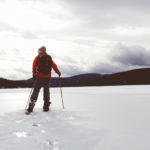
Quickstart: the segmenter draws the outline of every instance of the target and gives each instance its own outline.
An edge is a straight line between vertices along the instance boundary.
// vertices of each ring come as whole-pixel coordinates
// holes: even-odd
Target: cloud
[[[20,33],[22,37],[26,39],[30,40],[34,39],[32,40],[38,39],[39,39],[39,38],[38,34],[35,33],[31,31],[23,31]]]
[[[62,65],[60,65],[60,69],[62,72],[64,76],[70,76],[78,74],[87,73],[94,73],[107,74],[134,69],[146,67],[150,67],[150,50],[144,47],[145,46],[126,44],[119,43],[111,46],[110,48],[109,53],[107,53],[103,56],[101,56],[100,50],[96,52],[92,50],[90,55],[89,52],[84,51],[86,52],[86,57],[84,57],[84,55],[80,55],[82,59],[78,60],[78,61],[74,58],[69,56],[57,57],[55,58],[62,61],[63,63],[64,64],[58,63]],[[103,58],[105,55],[105,59],[100,59]],[[81,51],[79,52],[82,54]]]
[[[126,0],[127,1],[121,0],[117,0],[113,1],[109,0],[102,1],[98,0],[90,1],[92,0],[75,0],[77,1],[71,0],[64,0],[63,2],[65,1],[64,5],[68,6],[68,10],[69,8],[73,11],[71,12],[82,18],[87,24],[91,24],[97,26],[98,28],[100,27],[104,27],[104,28],[108,27],[112,27],[112,26],[117,24],[118,26],[118,23],[124,25],[131,24],[131,23],[135,25],[136,23],[141,24],[144,22],[139,22],[139,18],[140,19],[147,21],[145,19],[142,14],[145,13],[146,15],[148,10],[149,12],[149,8],[148,7],[150,3],[148,0],[141,1],[137,1],[133,0],[132,1]],[[138,16],[134,14],[136,13],[139,15]],[[139,14],[140,12],[140,16]]]
[[[14,68],[8,67],[10,68],[5,69],[7,68],[1,68],[0,77],[7,78],[5,79],[18,80],[23,80],[28,79],[32,77],[32,73],[29,69],[28,71],[28,68],[24,68],[18,67],[19,68]]]
[[[88,67],[87,68],[86,72],[94,73],[107,74],[113,73],[130,70],[133,69],[141,68],[150,67],[150,53],[149,49],[146,49],[145,47],[137,45],[130,45],[119,43],[120,44],[116,44],[109,53],[110,54],[106,55],[106,59],[105,61],[95,60],[95,63],[94,63]]]
[[[60,61],[61,61],[66,64],[66,63],[69,64],[73,64],[77,65],[78,63],[77,59],[75,57],[74,59],[72,55],[72,57],[70,56],[65,56],[61,57],[63,56],[59,56],[55,58],[58,59]]]
[[[129,66],[130,65],[135,66],[139,66],[143,67],[146,66],[150,66],[150,51],[149,51],[145,48],[141,46],[136,45],[134,46],[129,46],[122,44],[117,44],[116,48],[112,53],[111,59],[113,63],[114,61],[120,63],[120,64]]]
[[[0,50],[0,56],[5,56],[7,54],[6,51],[2,50]]]
[[[103,1],[99,0],[32,0],[14,0],[10,1],[6,0],[7,1],[0,6],[0,14],[1,18],[0,25],[0,30],[1,34],[0,36],[1,44],[0,48],[1,60],[1,64],[8,62],[7,69],[8,76],[13,76],[19,79],[23,77],[28,78],[30,73],[25,70],[21,70],[21,65],[28,68],[32,65],[32,61],[36,50],[39,46],[44,45],[50,49],[50,53],[53,57],[64,76],[71,76],[76,74],[93,72],[100,73],[112,73],[139,67],[148,67],[150,63],[149,59],[150,55],[149,42],[150,34],[149,36],[150,28],[150,8],[149,10],[150,1],[146,0],[125,0],[114,0],[116,1],[108,0]],[[114,47],[114,44],[118,43],[122,43]],[[8,70],[10,65],[12,69]],[[19,76],[20,71],[22,75]]]
[[[24,68],[17,68],[13,69],[17,72],[18,72],[22,74],[29,74],[27,75],[31,74],[31,71],[28,70]]]
[[[83,67],[78,66],[71,64],[73,65],[69,65],[65,64],[66,65],[60,65],[59,68],[63,76],[71,76],[85,73],[83,69],[81,68]]]
[[[3,31],[11,31],[15,32],[16,30],[17,29],[13,26],[7,23],[1,21],[0,24],[0,29],[1,33]]]
[[[105,62],[100,62],[102,63],[96,62],[98,63],[90,67],[89,68],[87,72],[92,73],[107,74],[109,74],[119,72],[124,70],[125,68],[123,66],[116,64]]]
[[[11,70],[12,74],[8,74],[7,77],[7,78],[15,80],[17,79],[22,80],[28,79],[32,77],[32,72],[28,69],[30,68],[23,68],[19,67],[17,68],[13,68],[15,69]]]

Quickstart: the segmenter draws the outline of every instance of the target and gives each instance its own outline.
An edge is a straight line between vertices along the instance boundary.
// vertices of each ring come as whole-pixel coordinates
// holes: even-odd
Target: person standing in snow
[[[30,114],[32,112],[38,97],[41,87],[45,88],[43,90],[44,94],[43,95],[44,104],[43,107],[43,111],[45,112],[49,111],[49,107],[51,103],[50,100],[50,94],[49,90],[51,75],[51,69],[53,68],[56,73],[60,76],[61,76],[61,74],[57,66],[53,60],[50,55],[48,55],[46,51],[46,47],[44,46],[43,46],[38,49],[38,56],[36,56],[33,62],[33,71],[32,69],[33,75],[33,79],[35,80],[33,92],[31,96],[28,108],[26,112],[26,114]]]

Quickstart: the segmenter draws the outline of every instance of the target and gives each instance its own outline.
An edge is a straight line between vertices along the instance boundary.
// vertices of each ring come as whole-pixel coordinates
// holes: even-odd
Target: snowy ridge
[[[2,116],[0,120],[0,130],[1,128],[0,137],[0,144],[2,149],[1,150],[32,150],[36,149],[37,150],[85,150],[83,149],[89,150],[93,149],[96,144],[100,141],[104,134],[99,131],[94,129],[82,127],[81,125],[74,124],[74,122],[77,122],[82,119],[71,112],[58,110],[51,110],[51,111],[47,113],[41,112],[41,110],[36,110],[39,112],[34,112],[34,113],[28,116],[24,115],[22,111],[20,112],[8,113]]]

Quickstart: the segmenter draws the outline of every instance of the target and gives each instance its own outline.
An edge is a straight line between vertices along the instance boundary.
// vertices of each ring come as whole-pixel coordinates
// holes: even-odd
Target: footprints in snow
[[[60,145],[59,147],[59,142],[56,140],[53,141],[48,139],[43,140],[42,138],[42,142],[41,140],[43,147],[45,144],[45,148],[52,150],[61,150]],[[33,135],[24,131],[20,132],[14,132],[13,135],[14,135],[21,140],[22,138],[26,138],[30,137],[31,138],[35,138]],[[37,128],[42,126],[40,125],[42,124],[37,123],[33,123],[32,126],[33,127]],[[46,130],[42,129],[39,131],[43,134],[46,133]],[[22,120],[17,120],[16,122],[17,124],[22,122]]]
[[[36,123],[33,123],[32,126],[36,127],[40,127],[40,124]]]
[[[24,132],[14,132],[13,134],[17,136],[19,138],[25,138],[30,135],[28,134],[27,133],[23,131]]]
[[[25,138],[29,136],[33,136],[32,135],[24,131],[20,132],[14,132],[13,134],[17,136],[19,138]],[[40,127],[41,125],[37,123],[33,123],[32,126],[35,127]],[[16,123],[21,123],[23,121],[21,120],[17,120]],[[42,133],[46,133],[46,131],[42,129],[41,132]]]

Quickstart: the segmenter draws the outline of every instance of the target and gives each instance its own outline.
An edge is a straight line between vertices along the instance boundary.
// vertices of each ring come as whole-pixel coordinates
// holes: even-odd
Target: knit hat
[[[38,51],[40,53],[46,52],[46,48],[47,47],[43,46],[39,48]]]

